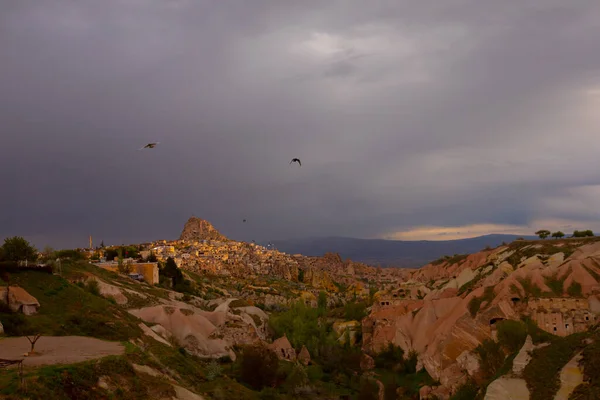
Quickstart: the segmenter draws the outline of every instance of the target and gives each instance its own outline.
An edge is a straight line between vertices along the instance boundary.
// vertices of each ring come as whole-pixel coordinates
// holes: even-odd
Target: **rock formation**
[[[277,339],[272,343],[268,345],[268,348],[274,352],[280,360],[295,361],[296,359],[296,353],[294,349],[285,335]]]
[[[180,240],[193,241],[212,240],[226,242],[228,239],[223,235],[208,221],[195,217],[191,217],[186,223],[180,236]]]
[[[297,357],[298,361],[304,365],[307,366],[310,364],[311,360],[310,354],[307,348],[303,345]]]
[[[580,361],[582,357],[581,353],[578,353],[563,367],[560,373],[560,381],[561,385],[559,390],[554,399],[555,400],[567,400],[576,387],[584,381],[583,373],[580,366]]]
[[[555,335],[564,336],[589,329],[597,320],[596,313],[600,311],[600,242],[593,243],[570,240],[546,245],[536,243],[518,242],[466,256],[454,257],[428,265],[419,270],[410,272],[403,282],[386,288],[375,295],[376,301],[368,317],[362,321],[363,350],[368,353],[377,353],[390,343],[403,347],[405,352],[412,350],[419,352],[419,360],[432,377],[440,381],[443,387],[454,389],[466,379],[466,375],[476,376],[478,363],[472,352],[483,340],[496,338],[497,322],[507,319],[518,320],[528,316],[542,329]],[[518,375],[503,378],[490,387],[492,398],[500,398],[510,390],[512,398],[524,398],[528,393],[523,381],[518,381]],[[529,361],[526,348],[514,361],[517,375]],[[529,338],[524,347],[532,346]]]
[[[492,382],[488,387],[484,400],[529,400],[530,396],[525,380],[518,378],[508,378],[502,377]]]
[[[21,312],[26,315],[33,315],[39,310],[40,304],[36,298],[30,295],[27,291],[20,287],[16,286],[10,286],[9,291],[9,308],[14,312]],[[7,297],[6,293],[7,289],[6,287],[0,287],[0,301],[5,302]]]

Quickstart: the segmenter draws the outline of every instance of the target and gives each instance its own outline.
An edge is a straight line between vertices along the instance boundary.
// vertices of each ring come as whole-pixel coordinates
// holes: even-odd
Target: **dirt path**
[[[36,343],[34,351],[40,355],[25,357],[22,355],[30,350],[30,344],[26,337],[15,337],[0,339],[0,358],[5,359],[24,359],[23,365],[27,366],[33,366],[57,364],[70,364],[103,357],[111,355],[119,355],[124,353],[125,349],[123,345],[119,343],[106,341],[90,337],[72,336],[57,337],[47,336],[42,336]]]

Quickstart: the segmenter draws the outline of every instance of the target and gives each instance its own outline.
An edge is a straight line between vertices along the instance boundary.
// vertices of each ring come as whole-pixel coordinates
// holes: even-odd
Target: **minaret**
[[[89,248],[92,249],[93,249],[92,244],[92,237],[90,234],[89,239]]]

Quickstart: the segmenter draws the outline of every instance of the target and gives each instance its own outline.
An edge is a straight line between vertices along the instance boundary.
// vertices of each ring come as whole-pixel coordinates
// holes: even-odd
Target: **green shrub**
[[[540,288],[534,284],[532,282],[530,278],[518,278],[519,283],[522,285],[524,291],[526,296],[540,297],[542,296],[542,292]]]
[[[532,338],[532,342],[535,344],[550,342],[557,337],[548,332],[543,330],[537,325],[535,321],[528,317],[524,317],[522,321],[526,324],[528,333]]]
[[[360,322],[367,315],[366,311],[367,305],[363,302],[348,302],[344,307],[344,316],[346,320],[355,320]]]
[[[85,285],[85,289],[92,294],[98,296],[100,296],[100,292],[99,283],[94,279],[89,279]]]
[[[298,281],[300,282],[304,282],[304,274],[305,276],[304,270],[300,269],[298,271]]]
[[[523,376],[527,383],[531,396],[530,400],[538,400],[553,399],[560,387],[559,373],[562,368],[575,354],[582,344],[583,334],[574,334],[564,338],[556,337],[549,346],[537,349],[533,351],[531,360],[525,368],[523,372]]]
[[[372,380],[366,377],[361,378],[360,387],[359,393],[357,399],[360,400],[378,400],[378,393],[379,389],[377,384]]]
[[[285,390],[289,393],[293,394],[299,388],[306,386],[309,382],[309,378],[304,368],[297,364],[294,365],[289,373],[285,374],[286,377],[283,386]]]
[[[405,368],[404,369],[406,374],[413,374],[417,372],[418,357],[418,353],[416,351],[412,350],[408,352],[408,354],[404,364],[405,364]]]
[[[271,387],[264,387],[259,394],[259,399],[262,400],[280,400],[282,397],[276,389]]]
[[[564,282],[555,275],[552,276],[544,278],[546,284],[551,290],[553,295],[557,296],[559,297],[563,295],[564,291]]]
[[[307,373],[308,379],[312,382],[314,382],[319,381],[323,379],[323,371],[321,367],[317,365],[311,365],[307,367]]]
[[[527,335],[527,327],[524,322],[511,320],[505,320],[497,323],[497,334],[498,342],[511,353],[519,351],[525,342]]]
[[[493,286],[489,286],[484,289],[484,294],[480,297],[474,297],[469,301],[468,308],[470,313],[472,317],[475,317],[480,308],[481,304],[484,302],[491,302],[494,298],[495,295]]]
[[[476,398],[478,394],[479,390],[478,386],[473,381],[469,381],[460,386],[457,390],[455,394],[450,397],[450,400],[472,400]]]
[[[480,359],[480,370],[486,380],[493,377],[502,366],[506,356],[500,344],[490,339],[485,339],[475,350]]]
[[[270,350],[263,346],[249,346],[244,348],[240,364],[240,376],[241,380],[249,385],[256,390],[260,390],[265,387],[274,384],[277,378],[278,364],[279,364],[277,356]]]
[[[230,308],[234,308],[247,307],[251,305],[245,300],[241,299],[237,299],[230,302],[229,305]]]
[[[0,320],[2,323],[4,329],[4,333],[9,336],[21,336],[25,335],[29,333],[29,325],[28,321],[24,315],[20,313],[15,313],[8,311],[9,312],[0,313]]]
[[[596,340],[585,348],[582,353],[582,359],[580,364],[583,368],[584,378],[584,383],[578,386],[570,397],[570,400],[579,400],[596,399],[600,398],[600,343],[597,336]]]
[[[572,297],[583,297],[582,288],[581,284],[577,283],[578,282],[573,281],[569,287],[568,286],[567,293]]]
[[[222,368],[220,364],[215,360],[212,360],[208,365],[206,368],[205,377],[210,381],[212,381],[217,378],[222,374]]]
[[[385,369],[389,369],[391,370],[396,368],[400,365],[404,365],[404,353],[403,349],[399,346],[397,346],[390,342],[386,348],[382,351],[375,355],[374,360],[377,368]]]

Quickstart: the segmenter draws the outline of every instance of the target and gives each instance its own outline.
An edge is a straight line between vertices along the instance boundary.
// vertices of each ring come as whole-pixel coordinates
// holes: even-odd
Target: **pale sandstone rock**
[[[444,285],[442,289],[457,289],[461,286],[458,285],[458,281],[455,279],[451,279]]]
[[[111,298],[111,297],[115,300],[117,304],[122,305],[127,304],[128,300],[126,296],[123,293],[121,289],[114,285],[108,283],[94,276],[90,276],[89,280],[94,280],[97,282],[100,293],[103,297],[107,298]]]
[[[385,388],[384,384],[381,381],[377,380],[375,381],[378,387],[378,400],[385,400]]]
[[[267,347],[274,352],[280,360],[295,361],[296,359],[296,353],[294,349],[285,335],[280,338],[276,339],[273,343],[268,345]]]
[[[311,361],[310,353],[309,352],[307,348],[303,345],[297,357],[298,361],[304,365],[304,366],[308,366]]]
[[[590,309],[591,311],[596,314],[600,314],[600,301],[597,296],[591,296],[588,298]]]
[[[470,269],[465,269],[456,277],[457,285],[459,288],[465,284],[473,280],[477,275],[477,273]]]
[[[468,373],[469,376],[474,376],[478,371],[480,366],[478,357],[471,352],[466,350],[461,353],[457,359],[457,362],[460,368]]]
[[[180,236],[180,240],[198,241],[205,240],[210,240],[226,242],[229,240],[217,230],[214,227],[210,222],[196,217],[191,217],[186,223]]]
[[[529,400],[530,396],[526,383],[524,379],[502,377],[495,380],[488,386],[484,400]]]
[[[151,337],[159,342],[160,342],[170,347],[172,347],[171,343],[166,340],[162,337],[160,336],[154,331],[143,323],[141,323],[138,325],[146,335]],[[161,325],[156,325],[159,326]]]
[[[451,393],[450,388],[443,386],[439,386],[434,388],[433,388],[430,393],[429,397],[436,396],[433,398],[436,398],[440,400],[448,400],[450,397]]]
[[[173,389],[174,388],[176,393],[176,397],[173,398],[173,400],[204,400],[204,397],[201,396],[190,391],[189,390],[177,385],[173,385]]]
[[[147,322],[158,324],[162,325],[177,341],[181,345],[193,354],[204,357],[212,357],[216,358],[228,356],[235,360],[235,354],[231,351],[229,343],[222,339],[210,337],[218,329],[210,319],[214,313],[206,312],[196,312],[175,307],[161,306],[148,307],[137,310],[128,310],[131,314]]]
[[[148,366],[144,365],[140,365],[133,363],[132,364],[133,370],[137,373],[142,373],[155,377],[161,377],[164,375],[163,374],[156,370]]]
[[[361,356],[360,366],[362,371],[367,371],[371,370],[375,368],[375,363],[374,359],[370,356],[366,354],[363,353]]]
[[[531,359],[530,352],[534,350],[534,346],[530,335],[528,335],[525,342],[523,346],[515,358],[513,362],[513,368],[512,370],[515,375],[520,375]]]
[[[486,267],[482,270],[481,269],[481,274],[483,275],[487,274],[492,271],[493,267],[492,265],[489,265]]]
[[[107,376],[102,376],[98,378],[97,386],[99,387],[106,390],[110,390],[110,386],[109,381],[110,383],[110,378]]]
[[[568,400],[570,395],[577,386],[583,382],[583,373],[579,364],[582,357],[581,352],[572,358],[561,370],[560,375],[560,379],[561,385],[559,390],[553,400]]]
[[[36,314],[40,306],[40,304],[36,298],[32,296],[23,288],[16,286],[10,286],[9,295],[9,308],[14,312],[21,312],[26,315],[31,315]],[[0,301],[5,302],[7,297],[6,295],[7,287],[0,287]]]
[[[424,400],[428,398],[432,390],[433,389],[429,386],[424,386],[419,389],[419,398],[420,400]]]
[[[159,324],[152,326],[150,329],[161,337],[167,340],[169,340],[172,336],[171,332],[170,332],[161,325]]]
[[[550,256],[546,262],[546,263],[549,268],[553,268],[557,267],[563,263],[565,259],[564,254],[565,253],[559,252],[561,253],[556,253]]]
[[[343,335],[347,329],[350,331],[357,331],[361,329],[361,324],[359,321],[353,320],[351,321],[335,321],[332,327],[334,331],[337,335]]]

